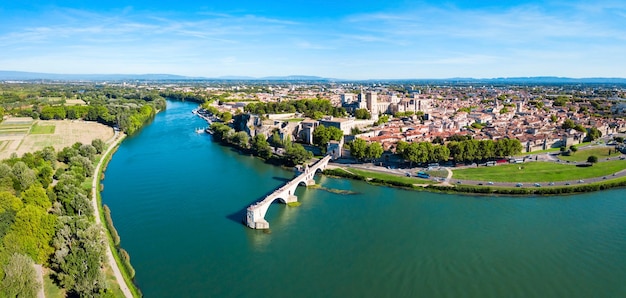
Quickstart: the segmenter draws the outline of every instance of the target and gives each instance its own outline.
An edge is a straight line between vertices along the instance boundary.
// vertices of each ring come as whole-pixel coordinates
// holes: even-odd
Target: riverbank
[[[112,270],[120,289],[125,297],[129,298],[142,296],[139,290],[132,281],[118,254],[107,225],[103,224],[104,220],[100,191],[101,191],[100,182],[102,179],[104,171],[114,152],[125,138],[126,134],[118,134],[116,138],[110,143],[96,167],[94,177],[92,183],[92,204],[94,209],[98,214],[95,218],[96,224],[100,225],[106,232],[108,243],[106,246],[108,263]]]
[[[528,187],[517,187],[497,186],[489,185],[489,181],[478,182],[474,185],[460,184],[452,184],[448,183],[447,179],[440,183],[433,183],[433,181],[423,179],[423,183],[415,183],[417,179],[381,172],[383,171],[370,171],[362,169],[357,170],[343,165],[333,164],[331,169],[325,170],[324,174],[330,176],[339,177],[368,182],[370,184],[396,187],[404,189],[421,190],[446,193],[478,194],[485,195],[549,195],[572,194],[591,192],[616,188],[626,187],[626,177],[622,176],[608,180],[601,179],[594,182],[581,182],[575,185],[554,186],[542,186],[538,183]]]

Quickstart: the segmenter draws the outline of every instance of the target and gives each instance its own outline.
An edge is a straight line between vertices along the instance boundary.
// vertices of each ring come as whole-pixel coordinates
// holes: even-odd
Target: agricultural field
[[[453,170],[453,179],[481,181],[506,182],[541,182],[577,180],[611,175],[626,168],[626,160],[617,160],[613,161],[602,162],[590,167],[578,167],[573,165],[551,162],[531,162],[520,164],[513,164],[501,165],[493,167],[486,167],[472,168]]]
[[[55,126],[53,125],[40,125],[36,123],[36,124],[33,125],[30,132],[32,134],[53,134],[55,131]]]
[[[85,143],[89,143],[93,140],[99,138],[106,142],[114,136],[113,128],[94,122],[63,120],[34,120],[30,118],[9,118],[0,123],[0,160],[8,158],[15,152],[20,156],[27,152],[33,152],[42,149],[47,146],[52,146],[58,150],[71,145],[77,142]]]

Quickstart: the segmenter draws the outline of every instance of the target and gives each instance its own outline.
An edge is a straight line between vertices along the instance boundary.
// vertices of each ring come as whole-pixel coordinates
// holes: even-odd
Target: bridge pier
[[[262,201],[255,203],[247,208],[246,211],[245,223],[249,228],[256,229],[269,229],[269,223],[264,218],[267,210],[273,201],[278,200],[286,204],[298,201],[298,198],[294,194],[297,187],[301,183],[307,186],[315,185],[314,176],[316,171],[324,169],[330,160],[330,156],[326,156],[318,161],[312,166],[307,168],[288,183],[278,188],[271,194],[265,197]]]

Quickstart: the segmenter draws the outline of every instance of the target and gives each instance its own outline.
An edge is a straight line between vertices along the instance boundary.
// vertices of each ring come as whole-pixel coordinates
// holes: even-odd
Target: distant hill
[[[30,81],[31,80],[47,80],[70,81],[108,81],[137,80],[186,80],[195,79],[197,78],[166,74],[138,74],[140,75],[132,74],[62,74],[42,73],[11,71],[0,71],[0,80],[8,81],[13,80],[17,81],[24,80]]]
[[[574,78],[545,76],[539,77],[514,77],[492,78],[458,78],[436,79],[382,79],[360,80],[351,80],[327,78],[316,76],[297,75],[281,76],[254,77],[246,76],[222,76],[214,78],[204,77],[195,77],[167,74],[63,74],[43,73],[12,71],[0,71],[0,81],[26,81],[41,80],[64,81],[176,81],[184,81],[188,80],[201,81],[277,81],[334,82],[340,81],[347,82],[362,82],[366,83],[377,82],[383,83],[388,82],[402,83],[406,82],[428,84],[626,84],[626,78]]]

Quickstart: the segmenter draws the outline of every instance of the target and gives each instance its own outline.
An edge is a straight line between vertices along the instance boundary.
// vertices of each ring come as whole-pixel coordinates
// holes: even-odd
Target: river
[[[626,297],[626,190],[622,189],[562,197],[489,197],[437,194],[374,186],[358,181],[320,177],[315,178],[325,188],[353,191],[357,194],[338,194],[321,189],[298,188],[296,194],[303,205],[291,207],[276,203],[271,206],[266,217],[271,227],[270,232],[249,229],[240,222],[245,208],[292,177],[293,173],[214,143],[209,135],[195,133],[195,128],[207,126],[190,112],[196,104],[168,101],[168,108],[138,134],[125,140],[109,164],[104,182],[103,202],[111,207],[113,220],[136,271],[136,282],[146,297],[512,297]]]

